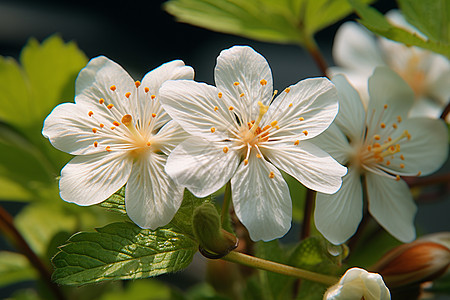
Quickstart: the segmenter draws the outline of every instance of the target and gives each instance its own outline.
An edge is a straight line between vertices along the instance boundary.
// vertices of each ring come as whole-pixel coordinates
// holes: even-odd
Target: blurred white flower
[[[336,35],[333,47],[333,56],[337,66],[329,69],[329,75],[344,74],[352,85],[358,90],[365,104],[368,100],[367,81],[377,66],[388,66],[403,78],[409,85],[415,93],[415,102],[410,111],[410,116],[425,116],[438,118],[450,100],[450,63],[448,59],[441,55],[414,46],[410,47],[384,38],[376,39],[374,35],[360,25],[353,22],[347,22],[340,27]],[[386,15],[390,22],[409,31],[421,35],[418,31],[405,21],[400,12],[393,10]],[[449,115],[446,122],[450,121]]]
[[[215,73],[216,87],[191,81],[167,81],[160,90],[160,101],[171,117],[193,136],[176,147],[169,157],[166,166],[166,171],[176,183],[185,186],[198,197],[203,197],[216,191],[231,179],[233,205],[238,218],[248,228],[252,240],[271,240],[283,236],[291,227],[292,205],[287,184],[278,168],[294,177],[307,187],[325,193],[335,193],[341,185],[341,178],[347,170],[325,152],[307,140],[325,131],[335,117],[338,109],[337,95],[333,84],[326,78],[307,79],[285,89],[273,102],[272,75],[267,61],[250,47],[236,46],[222,52],[218,58]]]
[[[317,229],[333,244],[341,244],[354,234],[362,218],[363,206],[363,185],[367,193],[368,209],[372,216],[391,234],[402,242],[410,242],[415,238],[414,217],[417,209],[407,185],[400,176],[418,176],[430,174],[438,169],[445,162],[448,152],[448,137],[446,124],[441,119],[421,118],[408,118],[408,112],[413,104],[414,98],[413,92],[409,87],[395,72],[385,67],[378,67],[369,79],[368,88],[370,100],[366,111],[356,90],[339,74],[333,80],[338,91],[340,102],[340,110],[334,124],[314,140],[340,162],[348,167],[348,172],[339,191],[333,195],[316,194],[315,221]]]
[[[133,80],[122,67],[105,57],[101,56],[91,60],[78,76],[76,83],[75,103],[65,103],[57,106],[46,119],[44,123],[43,134],[58,149],[76,156],[62,169],[59,183],[61,199],[84,206],[97,204],[105,200],[126,184],[125,201],[127,214],[140,227],[153,229],[168,224],[180,206],[183,196],[183,188],[175,185],[165,172],[164,167],[169,152],[189,135],[172,121],[162,108],[158,99],[158,90],[163,81],[171,79],[193,79],[193,70],[178,60],[167,63],[148,73],[141,82]]]
[[[366,270],[354,267],[346,271],[346,273],[341,278],[338,283],[327,290],[323,298],[325,300],[362,300],[360,299],[369,300],[386,300],[391,299],[390,293],[384,282],[382,277],[379,274],[367,272]]]

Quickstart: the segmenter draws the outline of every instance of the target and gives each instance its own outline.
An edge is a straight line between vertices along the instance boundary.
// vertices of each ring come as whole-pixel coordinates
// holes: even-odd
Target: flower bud
[[[381,274],[390,288],[396,287],[433,280],[446,272],[450,265],[450,249],[445,244],[450,239],[450,233],[442,233],[438,235],[432,235],[417,240],[411,243],[401,245],[393,249],[384,255],[371,269]]]
[[[202,254],[209,258],[219,258],[227,254],[232,250],[237,247],[237,238],[232,234],[226,231],[221,228],[220,217],[214,205],[210,203],[205,203],[195,208],[193,215],[193,231],[199,243]]]
[[[357,268],[351,268],[343,275],[337,284],[330,287],[326,292],[323,298],[325,300],[344,300],[353,299],[358,300],[362,299],[367,300],[386,300],[391,299],[389,290],[384,283],[383,278],[378,274],[374,273],[370,273],[363,269]]]

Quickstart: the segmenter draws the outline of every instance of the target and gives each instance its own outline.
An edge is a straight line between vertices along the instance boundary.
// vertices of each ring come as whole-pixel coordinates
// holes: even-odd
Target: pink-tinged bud
[[[367,272],[366,270],[358,268],[351,268],[342,276],[338,283],[328,288],[323,298],[325,300],[348,300],[353,299],[358,300],[362,299],[367,300],[387,300],[391,299],[390,293],[384,282],[382,277],[379,274]]]
[[[420,283],[433,280],[445,273],[448,269],[450,265],[450,250],[445,243],[449,241],[450,233],[435,235],[419,239],[411,243],[401,245],[393,249],[384,255],[371,269],[376,272],[380,273],[389,287],[393,288],[411,284]]]

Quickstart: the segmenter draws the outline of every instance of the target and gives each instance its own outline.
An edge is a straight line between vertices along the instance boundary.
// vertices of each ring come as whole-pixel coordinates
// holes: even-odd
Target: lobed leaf
[[[60,248],[60,252],[51,260],[56,268],[52,278],[57,284],[74,285],[79,285],[107,280],[129,279],[146,278],[180,270],[188,266],[192,260],[193,255],[197,250],[197,243],[175,229],[168,227],[158,229],[154,231],[139,228],[134,224],[126,222],[117,222],[98,229],[94,232],[81,232],[74,235],[69,239],[68,243]]]

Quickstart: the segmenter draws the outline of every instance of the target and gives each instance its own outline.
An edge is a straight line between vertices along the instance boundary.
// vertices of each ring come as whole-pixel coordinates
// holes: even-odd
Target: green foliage
[[[187,23],[212,30],[241,36],[262,41],[280,43],[290,43],[304,45],[317,32],[343,18],[352,12],[351,6],[344,0],[284,0],[280,1],[264,0],[170,0],[164,4],[165,10],[175,16],[178,21]]]
[[[144,278],[181,270],[189,265],[197,248],[197,243],[170,226],[152,231],[139,228],[134,224],[126,222],[119,222],[110,224],[93,232],[81,232],[74,235],[69,239],[68,243],[60,248],[62,250],[51,260],[56,268],[52,278],[57,284],[74,285],[79,285],[107,280],[130,279]]]
[[[0,287],[6,286],[10,284],[28,280],[32,280],[37,278],[37,273],[35,269],[31,267],[26,257],[18,253],[11,252],[7,251],[0,251]]]
[[[419,27],[417,28],[427,35],[425,40],[417,34],[393,25],[377,10],[357,0],[349,0],[361,18],[360,23],[375,33],[395,41],[411,46],[416,46],[436,52],[450,58],[450,41],[448,32],[450,27],[450,4],[444,0],[440,1],[436,1],[406,0],[400,1],[401,7],[405,9],[405,14],[408,21],[412,24]],[[440,30],[434,31],[438,26]],[[437,15],[430,14],[434,12]],[[433,30],[433,34],[429,33]],[[427,3],[431,4],[428,7]]]

